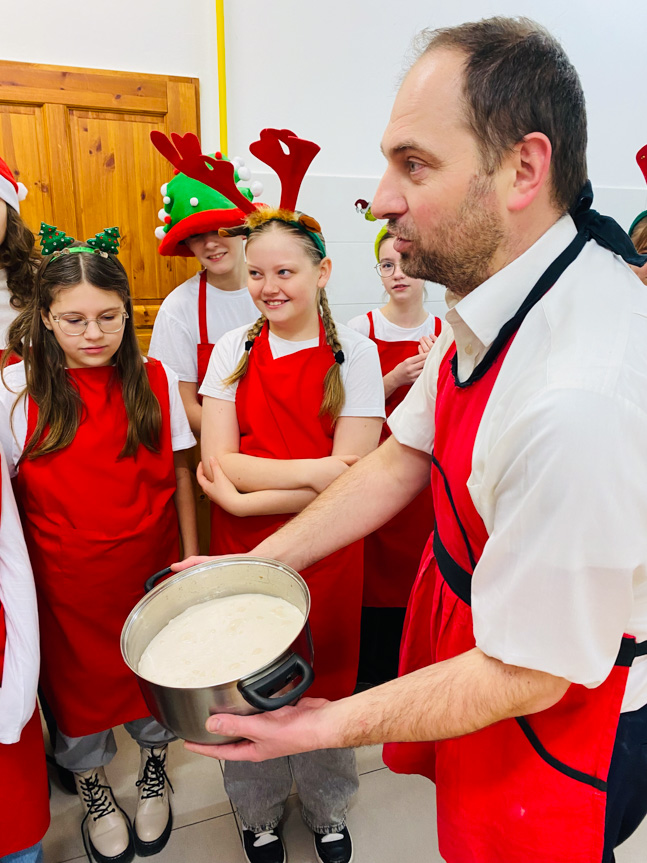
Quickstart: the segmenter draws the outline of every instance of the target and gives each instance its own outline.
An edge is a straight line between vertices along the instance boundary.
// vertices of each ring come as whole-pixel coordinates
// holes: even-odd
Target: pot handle
[[[146,594],[154,588],[158,581],[165,577],[173,572],[172,567],[168,567],[150,576],[146,581],[144,589]]]
[[[261,678],[255,681],[247,683],[241,680],[238,684],[238,689],[243,697],[251,706],[264,711],[272,711],[292,703],[304,694],[314,680],[314,672],[310,664],[294,652],[290,657],[277,668],[269,672]],[[302,679],[291,691],[275,697],[267,697],[272,693],[281,689],[299,675]]]

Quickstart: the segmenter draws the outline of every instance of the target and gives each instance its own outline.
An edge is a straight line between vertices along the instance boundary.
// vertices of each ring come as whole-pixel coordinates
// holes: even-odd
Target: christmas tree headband
[[[200,142],[194,134],[188,133],[183,136],[173,133],[170,138],[156,130],[151,133],[151,140],[160,153],[180,172],[200,182],[221,194],[242,214],[245,225],[219,228],[221,236],[247,236],[262,223],[269,221],[279,221],[287,223],[306,234],[325,258],[326,250],[318,221],[296,211],[296,203],[301,184],[307,170],[320,148],[317,144],[298,138],[291,130],[265,129],[260,133],[259,140],[252,143],[249,148],[253,155],[273,169],[281,180],[281,197],[278,209],[254,203],[241,192],[235,182],[235,166],[218,154],[213,157],[201,153]]]
[[[646,181],[647,181],[647,144],[640,149],[636,155],[636,160],[641,170]],[[630,236],[634,229],[643,218],[647,217],[647,210],[644,210],[635,218],[630,227],[628,232]]]
[[[73,237],[67,235],[55,227],[42,222],[39,232],[42,256],[52,255],[51,261],[63,254],[84,253],[97,253],[107,258],[109,254],[118,255],[119,249],[119,227],[112,227],[98,233],[92,238],[86,241],[87,245],[73,246],[76,241]]]

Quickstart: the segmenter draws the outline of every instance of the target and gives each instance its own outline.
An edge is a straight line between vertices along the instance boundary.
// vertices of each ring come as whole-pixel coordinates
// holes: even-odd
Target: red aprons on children
[[[240,432],[240,452],[251,456],[282,459],[320,458],[332,454],[334,429],[328,416],[319,417],[324,378],[334,359],[321,322],[319,345],[282,357],[273,358],[266,324],[251,348],[247,373],[239,382],[236,394],[236,407]],[[355,686],[358,660],[362,585],[362,542],[358,541],[302,571],[311,593],[310,624],[313,636],[315,681],[307,695],[331,698],[341,698],[351,694]],[[239,553],[249,551],[288,520],[290,515],[236,517],[215,506],[213,510],[210,553],[215,554]]]
[[[600,863],[603,847],[607,776],[631,657],[620,659],[605,682],[593,690],[574,683],[555,706],[530,716],[506,720],[469,735],[437,743],[391,744],[385,747],[385,761],[396,772],[419,772],[436,781],[439,847],[444,860],[459,863]],[[475,646],[470,600],[472,574],[489,536],[467,490],[476,432],[511,340],[485,374],[465,388],[456,385],[450,364],[456,348],[451,347],[440,366],[436,407],[436,433],[431,477],[436,517],[433,557],[414,585],[401,657],[401,673],[466,652]],[[623,648],[631,655],[632,640],[627,640]],[[428,662],[424,654],[419,645],[428,645]]]
[[[421,552],[433,526],[433,506],[431,490],[429,486],[392,519],[365,539],[364,556],[365,573],[363,603],[367,607],[404,608],[407,604],[419,564]],[[404,360],[417,354],[419,342],[410,340],[390,341],[378,339],[375,335],[373,314],[370,310],[367,315],[370,327],[369,337],[377,345],[383,377]],[[380,444],[389,437],[388,417],[402,401],[412,385],[404,385],[396,389],[386,400],[386,421],[382,427]],[[442,322],[435,318],[435,336],[440,334]]]
[[[39,711],[34,704],[34,713],[23,729],[19,741],[10,745],[0,744],[0,858],[30,847],[40,841],[48,828],[50,820],[47,777],[45,755]],[[0,685],[2,685],[6,639],[6,628],[4,610],[0,602]]]
[[[200,274],[198,306],[198,317],[200,341],[197,345],[197,389],[199,390],[205,376],[214,344],[209,342],[207,316],[207,274],[205,269]],[[200,403],[202,403],[202,397],[198,396]]]
[[[25,535],[33,567],[39,605],[41,640],[41,685],[61,731],[72,738],[89,734],[150,715],[135,679],[123,661],[120,652],[120,631],[130,610],[142,596],[146,576],[169,565],[179,555],[178,522],[173,497],[176,485],[171,439],[168,383],[162,364],[150,359],[146,366],[151,387],[160,404],[162,417],[160,453],[152,453],[141,444],[135,457],[119,458],[126,438],[127,417],[120,387],[113,366],[67,370],[85,405],[74,441],[65,449],[21,463],[16,481],[16,493],[22,512]],[[36,426],[38,407],[29,399],[27,440]]]

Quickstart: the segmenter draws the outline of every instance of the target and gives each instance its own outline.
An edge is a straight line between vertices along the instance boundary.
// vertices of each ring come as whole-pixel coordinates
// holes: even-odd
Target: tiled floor
[[[358,761],[361,778],[360,790],[351,807],[348,822],[355,844],[355,863],[438,863],[441,859],[437,850],[433,784],[420,777],[399,776],[391,773],[382,763],[380,746],[358,750]],[[171,746],[169,773],[175,788],[173,799],[174,829],[168,845],[155,859],[158,863],[244,863],[236,817],[224,791],[221,769],[218,762],[187,752],[179,741]],[[86,862],[80,833],[81,809],[77,798],[62,791],[52,779],[52,824],[44,842],[46,863]],[[138,762],[137,746],[121,728],[117,730],[118,753],[106,771],[121,804],[129,814],[134,815],[136,798],[134,783]],[[289,801],[283,825],[283,833],[290,863],[315,863],[311,834],[301,820],[297,798],[293,796]],[[647,863],[647,822],[616,854],[617,863]]]

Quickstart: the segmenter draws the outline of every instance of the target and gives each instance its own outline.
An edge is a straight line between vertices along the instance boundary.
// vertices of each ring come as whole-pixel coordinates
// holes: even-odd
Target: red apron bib
[[[40,841],[48,828],[50,819],[47,777],[45,755],[39,712],[35,705],[34,713],[23,730],[19,741],[14,744],[0,744],[0,858],[30,847]],[[6,640],[6,628],[4,610],[0,602],[0,686],[2,681]]]
[[[162,416],[160,453],[152,453],[141,444],[134,458],[118,458],[126,437],[127,418],[119,384],[113,367],[67,370],[80,393],[85,408],[74,442],[64,450],[22,462],[15,484],[35,578],[39,605],[41,641],[41,685],[61,731],[76,738],[150,715],[135,679],[120,655],[120,633],[128,613],[142,596],[145,577],[176,560],[179,550],[178,520],[173,498],[176,486],[171,439],[168,383],[161,362],[149,360],[146,367],[151,387],[160,404]],[[38,407],[29,399],[27,439],[35,428]]]
[[[431,489],[429,486],[392,519],[365,539],[364,556],[364,582],[363,605],[367,607],[406,607],[419,564],[421,553],[433,527],[434,516]],[[368,312],[370,327],[369,337],[377,345],[383,377],[402,361],[417,354],[419,341],[406,340],[390,342],[376,338],[374,328],[373,312]],[[396,389],[386,400],[386,419],[402,401],[410,389],[410,384]],[[380,444],[390,436],[391,432],[386,421],[382,427]],[[442,325],[441,319],[435,318],[435,335],[439,335]]]
[[[205,269],[200,274],[198,309],[198,316],[200,340],[197,346],[197,371],[198,375],[197,384],[197,388],[199,389],[205,377],[214,344],[209,342],[207,318],[207,274]],[[202,396],[198,396],[200,404],[202,404]]]
[[[600,863],[603,851],[607,777],[628,671],[637,649],[633,638],[624,637],[617,662],[604,684],[593,690],[572,683],[565,696],[552,708],[530,716],[502,721],[473,734],[433,744],[390,744],[385,747],[385,762],[396,772],[418,772],[436,781],[439,847],[443,858],[451,863]],[[502,332],[498,355],[491,364],[481,363],[468,385],[458,385],[454,379],[455,347],[450,348],[439,369],[436,409],[436,432],[431,478],[436,518],[432,558],[423,564],[412,594],[401,656],[400,674],[459,655],[475,646],[471,608],[471,576],[489,536],[467,490],[475,438],[491,391],[519,323]],[[549,268],[552,281],[536,294],[539,283],[530,295],[536,303],[560,274]],[[579,251],[575,240],[571,252]]]
[[[333,445],[333,427],[328,417],[319,417],[324,377],[334,360],[321,323],[319,346],[278,358],[273,358],[265,325],[250,351],[248,370],[237,386],[236,404],[240,433],[240,452],[257,457],[285,459],[317,458],[331,455]],[[301,572],[311,592],[310,622],[315,650],[314,667],[316,678],[307,695],[317,697],[340,698],[351,694],[355,687],[358,663],[362,584],[362,540],[338,551]],[[284,514],[241,518],[234,516],[215,505],[212,515],[211,554],[226,554],[246,552],[273,533],[292,516]]]

